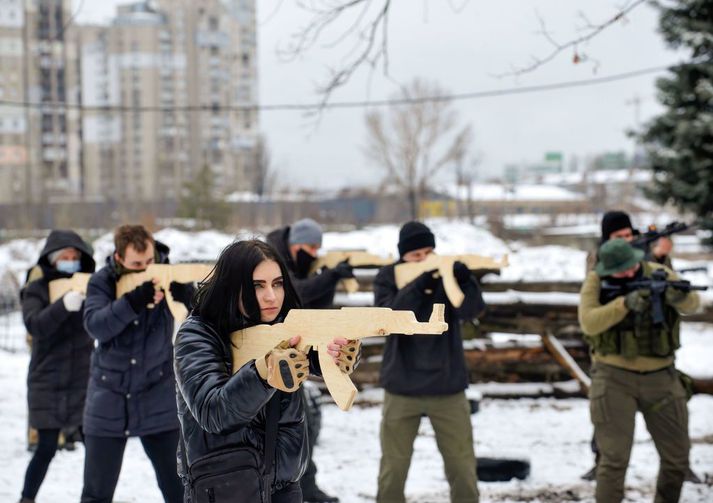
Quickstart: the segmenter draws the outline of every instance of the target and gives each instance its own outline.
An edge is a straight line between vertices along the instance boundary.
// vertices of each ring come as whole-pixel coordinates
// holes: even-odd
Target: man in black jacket
[[[332,306],[337,283],[344,278],[354,277],[352,267],[345,261],[333,269],[325,269],[315,274],[309,274],[322,244],[323,233],[318,223],[311,219],[302,219],[287,227],[273,231],[266,239],[278,252],[285,261],[293,283],[302,303],[303,308],[317,309],[328,308]],[[318,439],[321,423],[321,413],[318,402],[307,386],[302,386],[307,420],[309,444],[309,460],[306,471],[300,482],[305,503],[335,503],[340,500],[336,497],[327,495],[316,484],[316,466],[311,456]]]
[[[428,227],[419,222],[408,222],[400,230],[398,247],[401,259],[395,264],[383,267],[379,272],[374,283],[375,304],[380,307],[413,311],[419,321],[428,321],[435,303],[446,304],[445,318],[449,325],[448,331],[441,336],[423,335],[395,335],[387,338],[382,361],[380,381],[385,390],[380,437],[382,453],[378,483],[377,503],[404,503],[404,489],[413,451],[413,445],[423,414],[430,419],[444,463],[452,502],[475,503],[479,498],[469,402],[465,396],[468,380],[460,329],[460,320],[476,318],[485,308],[478,282],[465,265],[459,262],[454,263],[454,275],[466,298],[459,309],[451,305],[445,293],[441,279],[434,275],[435,271],[425,272],[400,290],[396,286],[394,267],[400,262],[422,262],[435,249],[435,237]]]
[[[129,437],[139,437],[154,467],[159,487],[166,503],[183,503],[183,487],[177,475],[176,454],[179,435],[175,391],[172,341],[174,320],[164,298],[164,292],[155,290],[154,281],[149,280],[116,299],[116,285],[122,275],[143,271],[152,263],[168,263],[168,247],[159,242],[142,226],[123,225],[117,229],[114,236],[115,252],[105,267],[93,275],[88,285],[84,313],[84,324],[90,336],[98,342],[92,355],[91,368],[84,419],[84,427],[86,451],[82,503],[111,502],[120,472],[126,442]],[[172,282],[170,289],[175,298],[190,307],[190,287]]]

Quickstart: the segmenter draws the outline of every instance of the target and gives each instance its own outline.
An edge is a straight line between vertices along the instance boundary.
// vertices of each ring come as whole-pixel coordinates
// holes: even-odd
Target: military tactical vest
[[[655,357],[670,357],[680,346],[679,340],[680,316],[677,311],[662,300],[664,315],[664,323],[657,326],[653,324],[651,308],[639,314],[631,310],[622,321],[597,336],[585,336],[586,341],[597,354],[604,355],[617,354],[627,358],[634,358],[638,356]],[[642,274],[643,279],[650,279],[654,268],[647,262],[642,262],[643,269]]]

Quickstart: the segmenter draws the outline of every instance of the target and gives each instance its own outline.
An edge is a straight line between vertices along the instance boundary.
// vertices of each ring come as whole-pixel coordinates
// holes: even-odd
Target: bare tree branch
[[[358,10],[354,15],[354,21],[332,41],[324,44],[324,48],[333,49],[353,37],[355,41],[342,62],[338,67],[329,69],[329,74],[324,83],[318,86],[317,91],[322,97],[322,108],[330,99],[334,91],[345,84],[360,67],[369,66],[373,72],[381,62],[384,74],[388,76],[388,30],[389,20],[388,15],[392,0],[380,0],[375,4],[375,0],[317,0],[310,2],[299,0],[296,5],[313,15],[309,23],[294,34],[287,48],[277,52],[287,61],[292,61],[314,46],[325,34],[326,30],[335,25],[340,19],[348,16]],[[366,19],[371,11],[374,15]],[[374,13],[374,5],[378,6]]]
[[[465,156],[472,140],[471,126],[466,126],[456,132],[457,116],[447,100],[429,101],[419,99],[429,96],[445,94],[437,85],[416,80],[407,87],[402,88],[399,98],[414,100],[409,103],[392,105],[387,113],[390,130],[385,130],[382,112],[372,111],[366,115],[367,133],[367,147],[365,151],[366,156],[384,169],[386,181],[395,184],[409,199],[412,218],[418,218],[419,203],[425,195],[435,175],[445,167],[457,162]]]
[[[578,51],[579,46],[591,40],[608,28],[626,18],[624,17],[637,7],[646,2],[648,0],[632,0],[620,8],[614,15],[604,22],[599,24],[592,24],[581,11],[578,16],[585,20],[586,24],[583,30],[584,34],[576,38],[563,43],[558,42],[546,28],[544,20],[537,14],[538,20],[540,27],[539,33],[549,42],[554,46],[550,53],[543,57],[531,56],[532,60],[530,64],[519,67],[514,67],[511,71],[496,75],[497,77],[516,76],[531,72],[548,63],[555,59],[563,52],[571,49],[574,51],[573,56],[573,63],[580,63],[585,59]]]

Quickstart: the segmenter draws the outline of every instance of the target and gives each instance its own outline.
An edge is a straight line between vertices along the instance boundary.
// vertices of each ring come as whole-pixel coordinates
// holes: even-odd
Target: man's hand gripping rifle
[[[696,290],[700,291],[707,290],[708,286],[700,286],[692,285],[688,280],[682,280],[672,281],[667,279],[667,272],[662,269],[653,271],[652,278],[633,281],[622,285],[613,285],[603,281],[601,288],[605,302],[608,302],[619,296],[624,295],[634,290],[641,289],[645,289],[650,291],[650,300],[651,304],[652,320],[655,325],[663,324],[665,319],[663,306],[667,289],[671,288],[686,293]]]

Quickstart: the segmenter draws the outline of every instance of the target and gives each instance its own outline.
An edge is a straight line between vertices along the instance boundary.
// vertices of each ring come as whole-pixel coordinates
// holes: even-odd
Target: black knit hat
[[[629,228],[633,228],[629,215],[627,213],[620,211],[610,211],[605,213],[602,219],[601,226],[602,238],[602,242],[609,240],[611,234],[619,230]]]
[[[416,221],[412,221],[403,225],[399,233],[398,249],[402,258],[407,252],[427,247],[435,247],[435,237],[428,227],[422,223]]]

